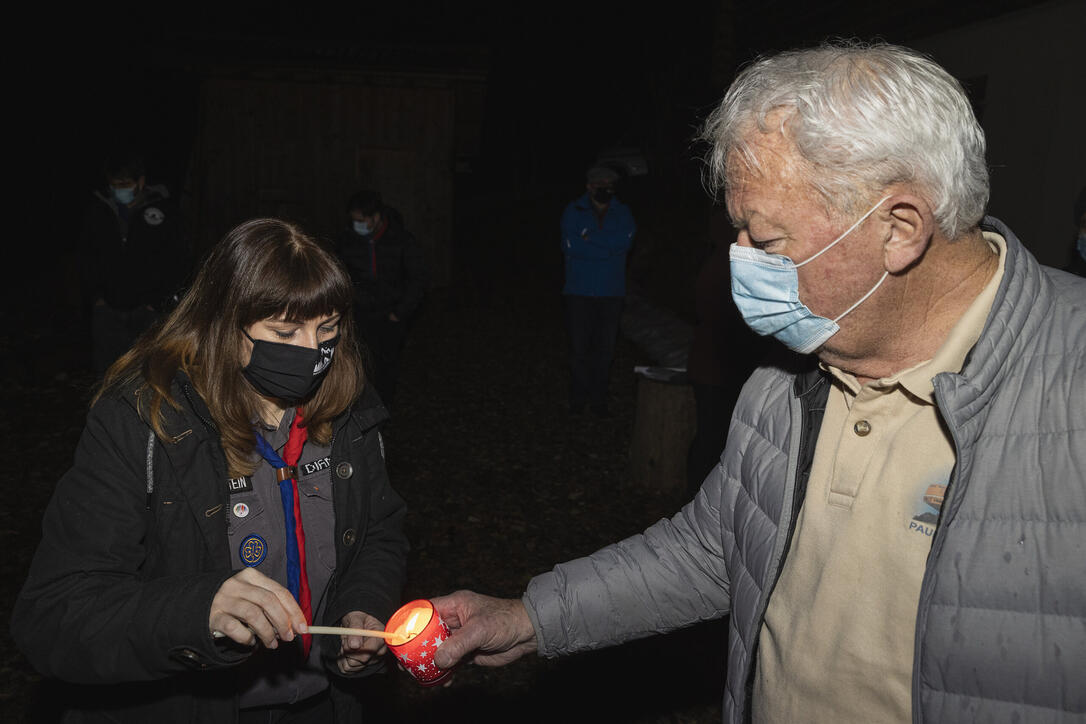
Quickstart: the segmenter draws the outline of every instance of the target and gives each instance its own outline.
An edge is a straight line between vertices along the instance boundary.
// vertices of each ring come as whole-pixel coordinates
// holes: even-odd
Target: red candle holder
[[[397,638],[388,638],[388,648],[421,686],[433,686],[439,684],[451,673],[452,669],[439,669],[434,663],[434,653],[450,635],[450,631],[429,600],[419,599],[406,604],[393,614],[385,628],[386,632],[396,634]]]

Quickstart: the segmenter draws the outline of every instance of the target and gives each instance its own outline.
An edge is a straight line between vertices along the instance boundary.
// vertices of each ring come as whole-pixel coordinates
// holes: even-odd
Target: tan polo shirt
[[[804,502],[778,585],[773,592],[760,636],[752,707],[754,722],[910,722],[915,624],[921,583],[943,496],[955,461],[952,440],[942,424],[934,399],[932,379],[941,371],[958,372],[981,334],[1003,273],[1005,242],[998,234],[984,234],[1000,258],[998,271],[962,316],[931,360],[863,386],[850,374],[826,365],[833,379]]]

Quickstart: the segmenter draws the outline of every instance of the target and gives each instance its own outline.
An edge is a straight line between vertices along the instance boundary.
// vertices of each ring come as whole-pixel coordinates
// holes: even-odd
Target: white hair
[[[984,136],[961,85],[934,61],[912,50],[894,45],[837,42],[810,49],[789,51],[757,61],[741,71],[718,106],[703,124],[700,139],[712,145],[707,155],[707,184],[714,195],[736,181],[736,172],[760,169],[751,142],[751,131],[770,132],[769,117],[782,110],[779,130],[791,141],[806,167],[806,176],[831,210],[849,213],[894,182],[910,183],[932,206],[939,229],[951,240],[974,226],[982,219],[989,192]]]

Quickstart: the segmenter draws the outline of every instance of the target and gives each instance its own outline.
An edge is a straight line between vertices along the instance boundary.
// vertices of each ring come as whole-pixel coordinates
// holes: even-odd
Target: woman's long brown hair
[[[163,403],[178,409],[181,403],[172,396],[171,387],[178,370],[185,372],[209,410],[221,439],[231,477],[251,474],[256,467],[253,421],[260,416],[260,396],[242,375],[243,329],[260,320],[282,317],[295,323],[340,314],[339,339],[333,360],[319,389],[302,405],[311,439],[320,444],[330,443],[332,421],[360,395],[364,383],[362,365],[352,325],[353,291],[349,276],[333,254],[295,225],[278,219],[254,219],[236,226],[213,248],[181,302],[162,324],[144,336],[107,371],[94,401],[114,387],[133,384],[140,385],[140,410],[161,440],[169,439],[164,427]]]

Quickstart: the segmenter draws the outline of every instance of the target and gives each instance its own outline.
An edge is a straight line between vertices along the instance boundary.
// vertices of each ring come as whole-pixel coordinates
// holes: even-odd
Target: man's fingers
[[[473,653],[475,663],[494,666],[509,663],[535,648],[535,633],[522,603],[515,599],[506,600],[481,595],[468,591],[459,591],[449,595],[433,599],[434,607],[453,631],[435,655],[435,664],[441,668],[450,668]]]
[[[482,623],[453,630],[449,638],[445,640],[434,655],[434,662],[439,668],[446,669],[452,668],[467,655],[484,647],[490,637],[490,633]]]

